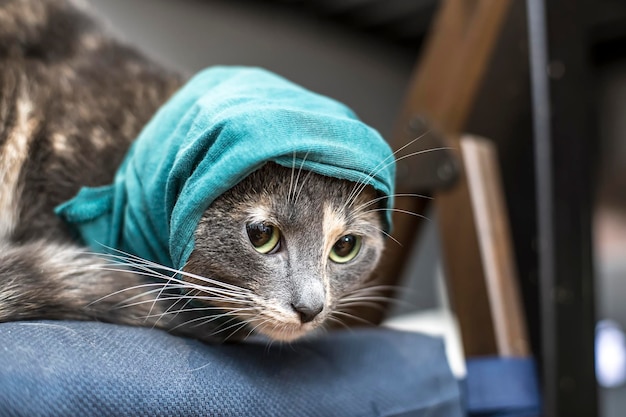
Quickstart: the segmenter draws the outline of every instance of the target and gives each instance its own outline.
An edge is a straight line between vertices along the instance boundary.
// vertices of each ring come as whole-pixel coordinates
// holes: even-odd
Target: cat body
[[[183,78],[156,65],[136,51],[107,36],[88,14],[71,2],[60,0],[0,0],[0,321],[39,319],[100,320],[126,324],[154,326],[204,339],[244,337],[257,332],[276,340],[292,340],[341,319],[342,311],[368,290],[364,286],[380,257],[383,244],[382,197],[371,187],[306,171],[295,160],[291,166],[267,163],[218,197],[204,212],[194,233],[195,246],[182,270],[114,250],[100,256],[81,244],[79,235],[53,212],[61,204],[73,198],[82,187],[100,187],[111,183],[131,144],[158,109],[184,84]]]

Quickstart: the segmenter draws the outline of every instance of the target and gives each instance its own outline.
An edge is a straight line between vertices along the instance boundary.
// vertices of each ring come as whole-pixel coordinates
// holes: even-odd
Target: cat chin
[[[281,323],[276,325],[266,324],[259,326],[255,331],[258,333],[275,341],[284,342],[290,342],[298,339],[313,332],[318,327],[311,323],[299,324],[289,324]]]

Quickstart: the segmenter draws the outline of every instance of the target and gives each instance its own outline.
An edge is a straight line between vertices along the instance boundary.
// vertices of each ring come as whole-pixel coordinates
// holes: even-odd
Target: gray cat
[[[347,307],[375,299],[367,282],[380,257],[384,242],[384,200],[373,188],[300,170],[296,163],[291,168],[269,162],[215,200],[204,213],[195,232],[195,246],[183,271],[173,271],[127,253],[96,254],[79,243],[74,232],[53,211],[58,205],[72,198],[84,186],[94,187],[109,184],[133,140],[156,111],[184,82],[183,78],[156,65],[134,50],[106,36],[90,16],[72,3],[61,0],[0,0],[0,322],[36,319],[100,320],[109,322],[157,327],[203,339],[243,338],[257,332],[274,340],[289,341],[344,319]]]

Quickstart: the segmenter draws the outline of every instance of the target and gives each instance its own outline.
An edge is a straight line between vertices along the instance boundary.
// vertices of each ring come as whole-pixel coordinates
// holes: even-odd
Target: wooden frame
[[[435,192],[435,205],[438,215],[447,281],[453,307],[457,316],[462,335],[464,351],[467,356],[501,355],[524,356],[529,354],[528,339],[517,284],[510,236],[494,150],[486,141],[468,138],[462,140],[461,136],[475,100],[511,2],[507,0],[446,0],[441,6],[409,87],[406,101],[397,123],[392,142],[393,148],[403,150],[398,157],[437,146],[436,138],[441,135],[446,144],[457,152],[456,167],[459,173],[454,187]],[[402,244],[402,250],[395,246],[387,252],[380,273],[390,284],[400,275],[420,223],[415,217],[394,214],[395,231],[393,237]],[[416,178],[426,175],[414,159],[399,170],[398,194],[420,192]],[[424,200],[400,199],[396,206],[399,210],[423,213],[425,205]],[[416,121],[429,126],[423,130],[426,137],[405,148],[417,136]]]

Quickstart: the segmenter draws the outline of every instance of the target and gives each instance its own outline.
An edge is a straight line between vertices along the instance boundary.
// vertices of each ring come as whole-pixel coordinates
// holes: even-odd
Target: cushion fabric
[[[159,330],[90,322],[41,321],[0,324],[0,415],[49,416],[272,416],[404,416],[453,417],[462,415],[459,386],[450,372],[441,340],[423,335],[378,329],[331,333],[323,337],[285,345],[260,343],[208,345],[195,340],[176,337]]]

